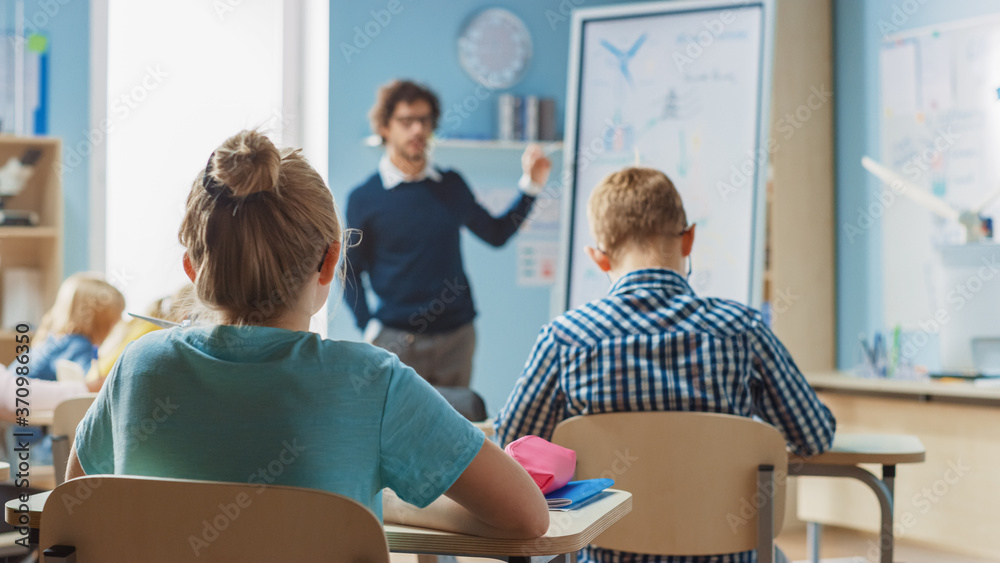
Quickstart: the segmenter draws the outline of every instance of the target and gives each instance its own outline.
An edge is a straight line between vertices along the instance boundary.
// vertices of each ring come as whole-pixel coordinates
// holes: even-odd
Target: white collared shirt
[[[412,176],[408,176],[398,169],[391,161],[388,154],[383,154],[379,162],[378,171],[385,189],[392,189],[404,182],[418,182],[425,179],[429,179],[435,182],[440,182],[442,178],[441,174],[433,165],[430,159],[426,159],[424,168],[417,174]]]
[[[383,154],[378,165],[378,170],[383,186],[387,191],[405,182],[418,182],[429,179],[435,182],[440,182],[442,178],[441,174],[434,166],[430,158],[426,159],[424,168],[416,175],[408,176],[398,169],[392,162],[388,154]],[[533,183],[529,176],[524,174],[518,182],[519,189],[526,194],[537,197],[543,190],[545,185]]]

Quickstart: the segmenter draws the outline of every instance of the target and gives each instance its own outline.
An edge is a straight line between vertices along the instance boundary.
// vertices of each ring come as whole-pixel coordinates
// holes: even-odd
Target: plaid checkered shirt
[[[836,423],[829,409],[821,403],[787,351],[755,310],[731,300],[697,297],[682,276],[670,270],[648,269],[631,272],[615,282],[608,296],[565,313],[542,329],[519,380],[495,423],[496,439],[502,447],[525,434],[550,439],[558,422],[577,415],[627,411],[682,411],[709,412],[758,417],[781,431],[793,453],[812,456],[831,447]],[[620,552],[590,547],[582,551],[578,560],[608,563],[755,563],[755,551],[705,557],[657,556]]]

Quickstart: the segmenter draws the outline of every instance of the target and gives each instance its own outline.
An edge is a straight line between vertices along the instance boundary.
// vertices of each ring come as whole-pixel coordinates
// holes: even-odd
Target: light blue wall
[[[356,26],[362,28],[373,19],[371,11],[385,10],[389,0],[369,0],[331,5],[330,102],[330,182],[336,201],[343,205],[350,190],[374,172],[380,150],[362,147],[360,140],[371,133],[367,118],[378,85],[397,77],[411,78],[430,85],[440,96],[443,112],[473,95],[476,84],[464,74],[457,59],[456,40],[465,21],[488,4],[473,2],[398,0],[402,10],[386,24],[375,38],[347,61],[339,44],[353,42]],[[502,249],[494,249],[467,234],[463,239],[464,257],[479,315],[476,322],[479,338],[472,386],[483,395],[492,414],[501,407],[520,371],[541,326],[549,320],[549,288],[518,288],[515,281],[516,236]],[[523,80],[508,92],[556,98],[561,131],[568,67],[570,20],[560,18],[560,1],[498,0],[487,5],[509,9],[525,21],[533,40],[534,56]],[[519,153],[472,150],[440,150],[435,158],[443,164],[453,164],[476,190],[513,186],[520,174]],[[465,117],[456,129],[443,119],[438,134],[493,136],[496,104],[494,95]],[[359,338],[350,313],[341,302],[335,310],[330,332],[333,338]],[[595,2],[562,0],[563,7],[577,5],[582,7],[619,2]]]
[[[370,133],[366,117],[376,86],[394,77],[406,75],[428,83],[437,90],[446,109],[472,95],[475,85],[459,68],[454,43],[462,25],[481,5],[438,0],[416,3],[399,0],[403,10],[348,64],[338,45],[353,40],[355,26],[363,26],[373,18],[369,11],[386,9],[387,1],[338,2],[331,8],[330,177],[335,197],[341,203],[350,189],[372,172],[379,153],[360,146],[360,139]],[[838,252],[838,366],[851,367],[858,333],[882,328],[880,234],[877,226],[848,244],[842,228],[873,195],[876,185],[857,164],[861,155],[878,151],[878,51],[881,38],[879,19],[891,24],[895,6],[903,9],[905,0],[836,0],[835,5],[835,37]],[[469,237],[465,240],[465,253],[479,309],[480,340],[474,385],[486,395],[492,411],[498,408],[522,364],[540,325],[548,320],[548,289],[516,288],[513,280],[515,240],[498,252]],[[50,39],[50,133],[63,139],[65,148],[84,142],[89,125],[89,0],[68,0],[51,16],[35,2],[27,2],[28,17],[36,19]],[[503,0],[489,4],[513,10],[528,24],[536,52],[524,80],[510,92],[556,97],[562,127],[570,21],[549,20],[545,13],[559,14],[559,1]],[[64,176],[66,238],[64,249],[65,274],[89,268],[89,164],[85,161]],[[438,156],[454,162],[474,186],[502,186],[508,167],[516,179],[517,155],[496,156],[489,153],[462,151]],[[992,0],[958,0],[949,2],[909,0],[920,7],[898,27],[906,29],[1000,11],[1000,4]],[[449,134],[484,135],[492,133],[494,106],[489,99]],[[343,306],[337,308],[332,332],[335,337],[356,338]],[[3,2],[5,22],[12,22],[11,2]],[[576,0],[582,7],[607,3]]]
[[[856,220],[859,208],[865,207],[877,195],[878,184],[860,165],[861,156],[879,154],[879,54],[883,31],[894,32],[1000,12],[1000,2],[993,0],[835,0],[834,13],[835,31],[836,137],[837,259],[838,367],[845,369],[854,366],[859,333],[870,334],[874,331],[884,329],[881,268],[881,227],[879,222],[849,243],[843,226]]]
[[[25,28],[36,30],[49,38],[49,104],[49,135],[60,138],[63,143],[63,162],[71,147],[84,143],[80,148],[86,150],[87,132],[89,128],[90,6],[89,0],[59,0],[41,3],[29,0],[25,4],[25,19],[30,25]],[[79,165],[65,171],[63,178],[64,208],[64,275],[89,269],[89,162],[84,158]],[[14,18],[14,2],[4,1],[2,13],[4,28],[12,30]]]

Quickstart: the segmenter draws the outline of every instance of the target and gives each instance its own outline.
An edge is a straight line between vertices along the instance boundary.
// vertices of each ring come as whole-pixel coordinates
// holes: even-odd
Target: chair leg
[[[774,506],[773,497],[775,490],[773,465],[758,465],[757,490],[763,499],[758,512],[757,563],[774,563],[774,546],[773,542],[774,534]]]
[[[820,548],[822,529],[822,525],[817,522],[807,522],[807,547],[808,555],[807,559],[808,563],[820,563]]]

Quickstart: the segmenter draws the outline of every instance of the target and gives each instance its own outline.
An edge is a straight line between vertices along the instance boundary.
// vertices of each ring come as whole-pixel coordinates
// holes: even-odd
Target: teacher
[[[436,168],[428,155],[429,141],[441,115],[438,97],[426,87],[410,81],[397,80],[380,87],[370,115],[372,130],[381,137],[385,151],[374,174],[349,194],[346,216],[347,226],[361,231],[361,241],[347,250],[347,274],[345,298],[367,340],[392,352],[435,386],[469,387],[476,337],[473,322],[476,312],[461,253],[460,232],[463,226],[491,246],[500,247],[510,239],[529,214],[551,171],[551,163],[536,144],[528,147],[522,157],[523,174],[518,184],[520,192],[506,212],[495,218],[477,202],[468,185],[456,171]],[[373,313],[368,307],[365,272],[368,285],[380,301]]]

